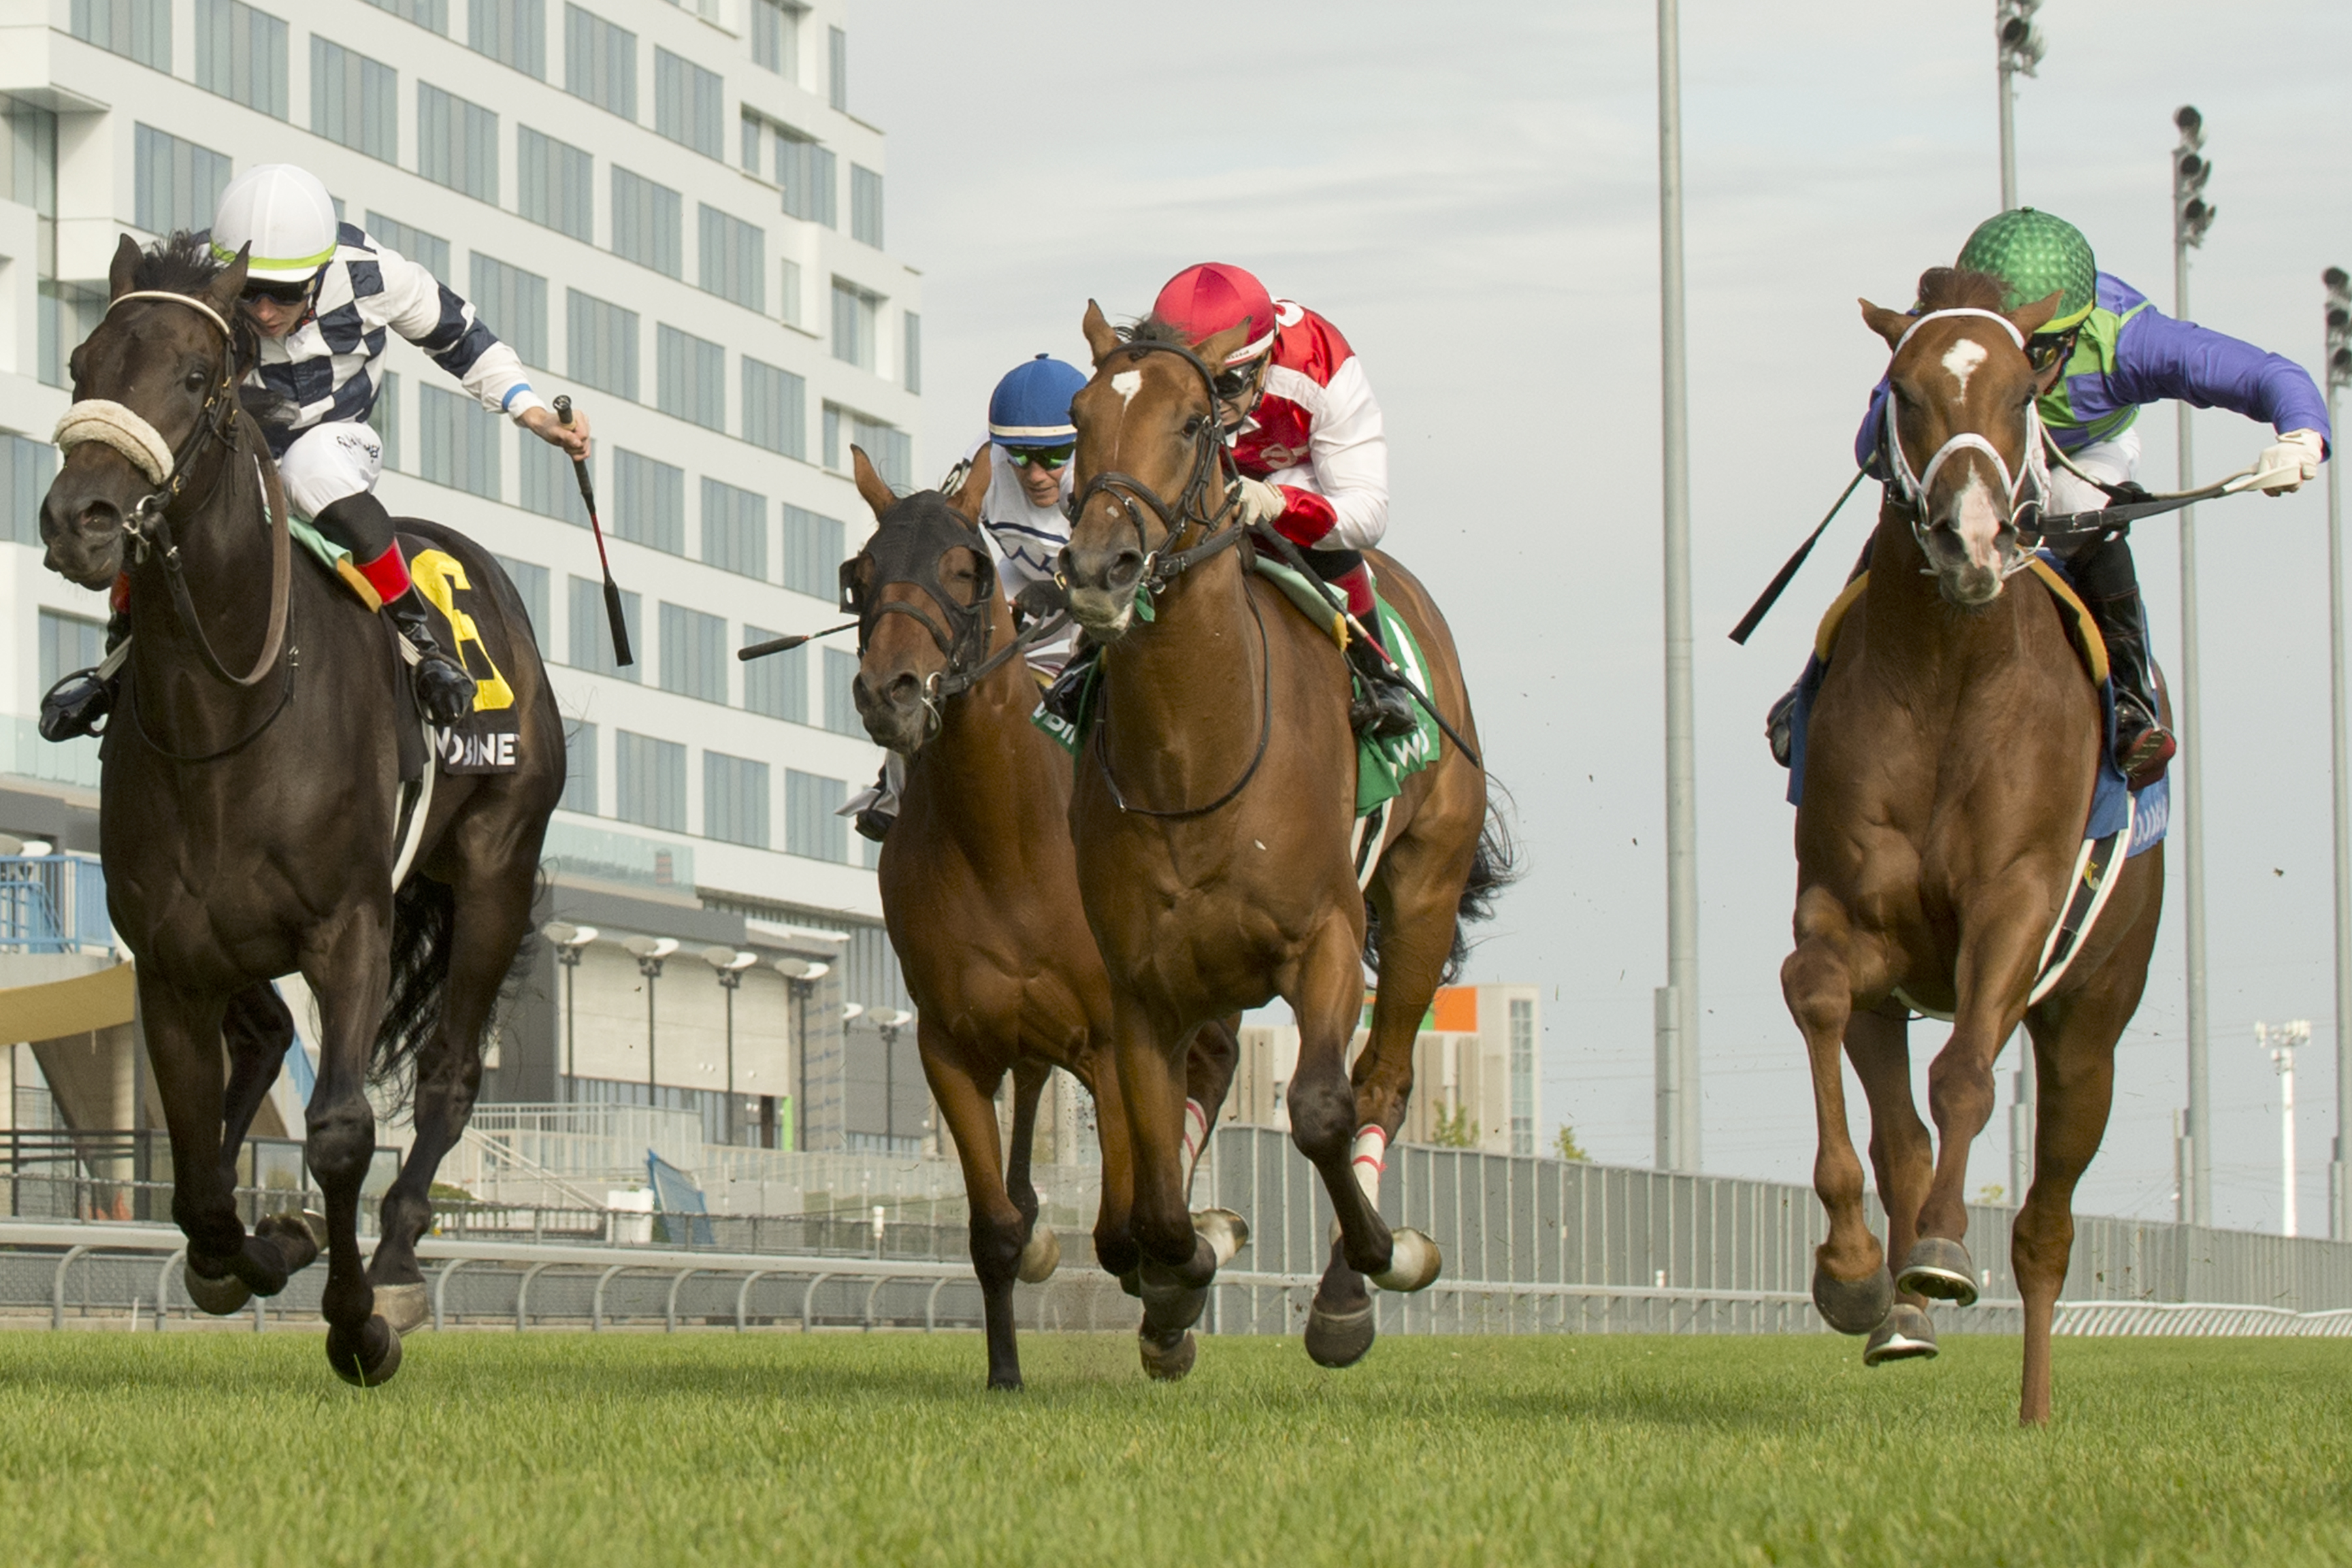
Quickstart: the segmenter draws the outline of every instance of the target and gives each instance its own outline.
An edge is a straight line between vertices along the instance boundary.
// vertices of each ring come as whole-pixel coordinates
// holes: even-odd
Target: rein
[[[857,616],[858,653],[862,659],[874,629],[885,616],[898,613],[915,620],[933,640],[948,665],[927,680],[923,700],[938,720],[940,703],[971,689],[1010,661],[1069,625],[1067,610],[1032,623],[992,654],[992,607],[997,587],[996,574],[984,541],[975,539],[976,528],[929,516],[890,529],[878,530],[860,555],[844,563],[840,574],[840,608]],[[987,577],[971,604],[964,604],[949,592],[940,576],[940,564],[950,548],[973,549]],[[877,600],[879,590],[898,584],[918,588],[934,603],[939,616],[907,600]],[[875,580],[861,588],[855,571],[861,558],[876,568]]]

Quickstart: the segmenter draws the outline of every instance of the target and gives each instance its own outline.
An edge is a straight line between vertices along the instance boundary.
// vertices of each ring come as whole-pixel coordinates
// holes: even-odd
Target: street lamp
[[[552,920],[542,926],[541,934],[557,948],[557,957],[564,972],[565,1033],[563,1079],[560,1100],[568,1104],[572,1097],[576,1066],[575,1055],[576,1031],[574,1005],[577,971],[585,948],[600,935],[597,928]]]
[[[2336,1240],[2352,1239],[2352,1182],[2347,1182],[2347,1144],[2352,1138],[2352,776],[2347,776],[2347,740],[2339,461],[2327,463],[2335,867],[2336,1130],[2329,1168],[2330,1237]],[[2352,279],[2342,268],[2329,267],[2321,277],[2326,292],[2325,378],[2332,429],[2338,390],[2352,384]]]
[[[901,1029],[915,1019],[915,1013],[898,1009],[883,1009],[874,1014],[874,1019],[884,1043],[886,1139],[895,1153],[895,1064],[896,1046]]]
[[[2016,75],[2033,77],[2046,52],[2046,42],[2032,20],[2043,0],[1997,0],[1996,30],[2000,112],[2000,186],[2002,210],[2012,210],[2018,206],[2013,116]]]
[[[2174,809],[2179,821],[2187,992],[2188,1105],[2179,1163],[2187,1173],[2179,1217],[2184,1224],[2211,1224],[2209,1042],[2202,848],[2201,751],[2199,740],[2201,711],[2193,507],[2179,512],[2182,645],[2179,686],[2174,696],[2179,751],[2172,765]],[[2172,156],[2176,318],[2189,318],[2189,250],[2200,246],[2217,211],[2201,195],[2212,167],[2203,153],[2202,114],[2185,104],[2172,117],[2180,138]],[[2179,489],[2192,489],[2192,409],[2186,401],[2176,403]]]
[[[734,1047],[734,996],[741,983],[743,971],[758,962],[758,954],[713,944],[701,949],[699,956],[713,968],[726,998],[726,1105],[723,1127],[725,1142],[730,1145],[738,1142],[738,1113]]]
[[[792,956],[776,958],[772,966],[787,979],[789,993],[794,1006],[797,1084],[796,1109],[796,1150],[808,1148],[808,1038],[807,1006],[819,981],[831,972],[830,963]]]
[[[622,945],[637,959],[640,971],[645,979],[647,1000],[647,1081],[649,1107],[658,1105],[656,1074],[656,1040],[655,1001],[656,986],[666,958],[677,951],[680,944],[676,939],[635,935],[625,939]]]
[[[2282,1235],[2290,1238],[2298,1236],[2294,1082],[2294,1051],[2309,1041],[2310,1026],[2308,1020],[2294,1020],[2274,1028],[2260,1022],[2254,1026],[2257,1047],[2267,1048],[2281,1080],[2283,1185]]]

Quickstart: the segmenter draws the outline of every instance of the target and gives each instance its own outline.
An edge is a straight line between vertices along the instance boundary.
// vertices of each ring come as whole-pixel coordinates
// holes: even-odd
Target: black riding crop
[[[604,593],[616,665],[625,667],[634,664],[620,592],[612,574],[593,497],[592,478],[585,458],[573,458],[578,485],[591,521],[604,578]],[[557,395],[553,406],[559,424],[568,427],[572,422],[572,405],[568,395]]]
[[[1730,634],[1730,640],[1743,646],[1771,608],[1805,562],[1817,542],[1866,475],[1867,468],[1859,469],[1822,521],[1793,553]]]

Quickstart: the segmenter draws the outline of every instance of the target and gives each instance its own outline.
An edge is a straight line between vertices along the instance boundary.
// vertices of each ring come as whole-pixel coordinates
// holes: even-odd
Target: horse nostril
[[[1143,569],[1144,556],[1140,551],[1131,548],[1121,550],[1112,560],[1106,579],[1106,585],[1113,589],[1122,589],[1131,586],[1139,577]]]
[[[912,672],[902,672],[890,681],[886,691],[886,696],[892,706],[904,709],[913,707],[919,703],[922,696],[922,683]]]

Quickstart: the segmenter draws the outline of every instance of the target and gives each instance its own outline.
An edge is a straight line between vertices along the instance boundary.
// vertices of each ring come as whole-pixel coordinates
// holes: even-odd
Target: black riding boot
[[[1350,703],[1349,722],[1358,738],[1388,739],[1412,733],[1418,723],[1418,708],[1400,672],[1383,657],[1378,615],[1361,618],[1369,638],[1351,640],[1347,650],[1349,663],[1357,678],[1357,692]]]
[[[41,699],[37,728],[42,739],[54,742],[100,733],[100,724],[112,708],[120,676],[101,680],[97,667],[71,672],[56,682]],[[117,611],[110,615],[105,636],[104,648],[110,656],[130,634],[128,612]]]
[[[1085,693],[1099,661],[1101,648],[1081,630],[1076,635],[1071,657],[1043,695],[1041,704],[1046,712],[1075,728],[1080,721]]]
[[[418,705],[435,725],[455,725],[471,710],[478,683],[438,643],[432,625],[437,614],[413,585],[383,609],[421,657],[413,671]]]
[[[2177,752],[2177,741],[2161,721],[2140,593],[2127,542],[2119,536],[2098,542],[2068,563],[2079,595],[2097,625],[2106,647],[2116,707],[2116,763],[2137,787],[2151,782]]]
[[[1768,710],[1766,731],[1769,747],[1775,762],[1785,769],[1791,766],[1794,711],[1803,676],[1799,682],[1791,685]],[[1846,581],[1848,584],[1868,569],[1874,535],[1865,542]]]

